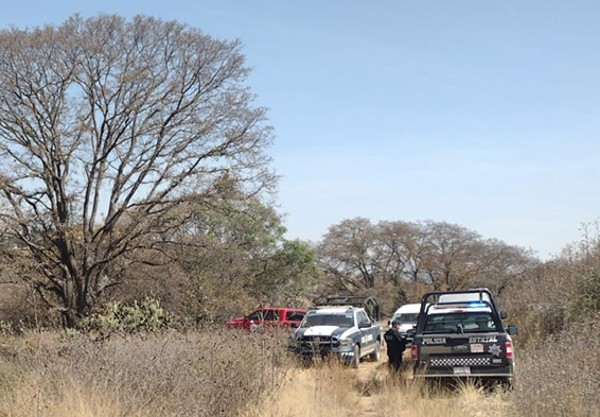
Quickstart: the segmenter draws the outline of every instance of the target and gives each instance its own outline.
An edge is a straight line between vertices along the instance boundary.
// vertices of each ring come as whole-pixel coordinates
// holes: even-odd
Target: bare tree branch
[[[118,284],[120,278],[107,276],[107,272],[118,259],[139,249],[160,251],[158,245],[146,243],[148,239],[172,228],[177,217],[169,216],[170,211],[185,203],[190,189],[199,198],[209,200],[219,193],[216,183],[224,176],[236,179],[249,196],[272,188],[275,178],[268,168],[269,158],[264,152],[272,140],[265,109],[253,106],[253,96],[244,84],[248,73],[238,41],[219,41],[185,25],[139,16],[127,21],[119,16],[105,15],[88,19],[74,16],[58,27],[48,26],[27,31],[13,29],[0,31],[0,192],[4,201],[0,215],[7,232],[26,246],[39,264],[45,278],[36,288],[48,303],[58,297],[67,324],[71,325],[91,308],[104,289]]]

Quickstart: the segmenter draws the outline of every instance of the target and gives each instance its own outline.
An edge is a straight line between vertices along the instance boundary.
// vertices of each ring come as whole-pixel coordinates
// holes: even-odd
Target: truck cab
[[[254,331],[266,328],[287,327],[297,327],[304,317],[306,310],[302,309],[288,308],[259,308],[245,316],[234,318],[226,322],[226,327],[231,328],[241,329]]]
[[[421,305],[420,303],[413,303],[409,304],[405,304],[396,310],[388,322],[388,325],[391,329],[391,322],[396,321],[400,323],[400,328],[399,330],[402,335],[406,337],[409,344],[412,342],[412,338],[409,335],[409,331],[413,330],[416,327]]]

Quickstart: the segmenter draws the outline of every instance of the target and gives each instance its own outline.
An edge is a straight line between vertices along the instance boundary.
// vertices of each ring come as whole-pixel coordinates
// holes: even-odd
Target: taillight
[[[511,341],[507,340],[505,343],[505,355],[506,359],[513,359],[513,346]]]
[[[419,359],[419,355],[418,346],[413,343],[411,346],[411,358],[413,361],[417,361]]]

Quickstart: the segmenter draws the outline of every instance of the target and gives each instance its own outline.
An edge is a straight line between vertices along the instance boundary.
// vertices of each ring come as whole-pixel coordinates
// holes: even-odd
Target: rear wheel
[[[501,383],[502,383],[503,388],[507,391],[511,391],[514,390],[514,381],[513,377],[506,377],[508,378],[504,378]]]

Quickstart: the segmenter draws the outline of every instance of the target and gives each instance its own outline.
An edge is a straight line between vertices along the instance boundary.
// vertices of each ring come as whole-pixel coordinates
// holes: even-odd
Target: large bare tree
[[[22,30],[14,29],[0,31],[0,182],[2,226],[10,239],[30,251],[41,277],[34,282],[41,295],[61,312],[67,325],[72,325],[92,307],[106,288],[119,282],[119,273],[109,273],[115,262],[131,255],[136,249],[159,250],[164,230],[177,226],[181,218],[170,214],[172,208],[183,205],[191,192],[196,202],[218,197],[220,184],[234,181],[249,195],[274,185],[265,150],[272,138],[263,108],[253,105],[253,96],[245,84],[248,73],[238,41],[220,41],[180,23],[139,16],[129,20],[113,15],[102,15],[87,20],[75,15],[61,25]]]
[[[379,263],[375,249],[375,229],[371,222],[365,218],[344,219],[340,224],[329,227],[328,231],[318,248],[320,264],[325,273],[333,283],[336,289],[347,291],[354,291],[358,289],[372,289],[375,285]]]
[[[474,259],[474,254],[478,252],[482,245],[481,236],[477,233],[461,226],[444,222],[425,221],[421,226],[426,237],[427,253],[424,262],[424,268],[434,289],[443,291],[461,288],[468,283],[469,279],[480,266]]]

